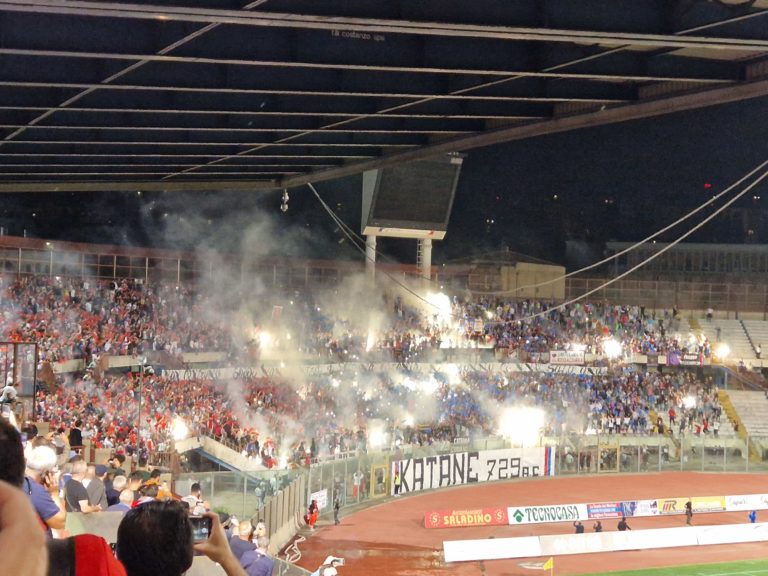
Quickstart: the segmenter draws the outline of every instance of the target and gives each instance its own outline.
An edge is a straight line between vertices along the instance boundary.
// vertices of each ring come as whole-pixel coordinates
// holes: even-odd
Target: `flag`
[[[553,557],[550,557],[544,565],[543,568],[543,570],[551,570],[553,566]]]

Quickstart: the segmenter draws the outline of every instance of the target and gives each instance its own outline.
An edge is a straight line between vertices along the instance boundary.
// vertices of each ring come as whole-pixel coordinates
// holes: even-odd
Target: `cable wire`
[[[342,231],[356,249],[362,253],[367,263],[371,262],[375,264],[375,259],[368,256],[366,248],[359,246],[352,237],[354,233],[348,233],[346,226],[321,197],[311,182],[307,184],[321,205],[336,223],[339,224]],[[384,270],[378,270],[394,283],[418,299],[432,307],[439,310],[439,306],[430,301]]]
[[[657,258],[705,225],[738,200],[768,176],[768,171],[766,171],[753,182],[706,218],[673,241],[660,249],[660,250],[621,274],[611,279],[579,296],[566,301],[553,308],[563,308],[579,301],[597,292],[631,274],[648,263]],[[547,315],[551,310],[540,312],[518,320],[524,322]]]
[[[645,238],[618,252],[599,261],[574,271],[565,274],[556,278],[537,283],[520,286],[508,291],[474,291],[472,292],[481,295],[489,295],[502,296],[514,294],[523,290],[541,287],[555,283],[605,264],[631,251],[652,240],[693,216],[705,208],[718,200],[768,165],[768,159],[721,192],[675,221]]]

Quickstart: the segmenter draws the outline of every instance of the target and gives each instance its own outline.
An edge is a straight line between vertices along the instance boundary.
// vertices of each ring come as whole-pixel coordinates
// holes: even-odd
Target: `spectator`
[[[593,527],[593,531],[597,533],[599,533],[603,531],[603,528],[600,520],[598,520],[594,523]]]
[[[311,530],[314,530],[315,525],[317,521],[319,514],[319,510],[318,505],[316,500],[312,500],[308,508],[308,511],[304,518],[307,524]]]
[[[209,503],[203,500],[201,486],[199,483],[192,483],[190,490],[190,494],[182,498],[181,500],[189,505],[190,513],[194,515],[202,515],[210,509]]]
[[[59,478],[57,466],[57,457],[54,450],[48,446],[42,445],[32,449],[26,461],[26,473],[24,489],[28,495],[40,520],[46,527],[48,536],[52,537],[52,530],[63,530],[65,527],[67,512],[64,504],[61,500],[59,494]]]
[[[22,487],[25,482],[24,457],[24,452],[19,432],[12,426],[8,420],[0,417],[0,480],[4,481],[18,488]]]
[[[320,567],[309,576],[337,576],[338,572],[337,570],[337,566],[343,565],[343,560],[332,556],[328,556]]]
[[[109,466],[108,470],[108,474],[113,477],[115,477],[119,475],[126,476],[126,472],[123,468],[126,458],[124,454],[115,454],[108,462]]]
[[[266,536],[258,536],[256,544],[256,549],[244,553],[240,561],[241,566],[245,569],[248,576],[271,576],[274,566],[274,560],[268,554],[269,538]]]
[[[177,501],[169,501],[152,501],[132,509],[124,517],[118,529],[116,551],[118,559],[123,563],[128,576],[182,576],[192,565],[194,550],[199,551],[221,566],[228,576],[245,576],[245,572],[238,563],[230,549],[217,515],[208,513],[212,523],[211,535],[207,541],[193,545],[192,536],[192,527],[188,519],[187,507]]]
[[[49,563],[48,576],[126,576],[125,570],[121,563],[116,559],[110,545],[104,538],[91,534],[83,534],[68,538],[48,541]]]
[[[11,379],[3,388],[0,394],[0,405],[7,405],[11,405],[16,402],[17,396],[17,392],[16,388],[17,384]]]
[[[133,491],[126,489],[120,491],[118,503],[110,505],[107,509],[107,511],[112,512],[120,512],[125,513],[130,510],[134,500],[134,495]]]
[[[28,499],[20,489],[0,480],[0,556],[3,572],[10,575],[45,576],[48,562],[44,532],[40,528],[38,519]]]
[[[260,536],[268,536],[265,521],[258,519],[254,525],[253,533],[252,538],[254,540]],[[254,523],[254,519],[251,520],[252,525]]]
[[[619,531],[623,531],[632,530],[626,521],[626,517],[622,516],[617,526],[617,527]]]
[[[96,465],[88,467],[86,475],[88,482],[86,486],[86,490],[88,494],[89,500],[93,505],[98,507],[104,512],[109,506],[104,482],[107,472],[106,466],[102,465]]]
[[[752,523],[756,523],[757,518],[757,514],[756,510],[752,510],[748,515],[749,522]]]
[[[127,486],[127,478],[123,475],[117,475],[111,480],[113,481],[107,483],[106,491],[108,507],[117,504],[120,500],[120,493],[125,490]]]
[[[233,553],[238,560],[241,561],[244,554],[257,549],[256,545],[251,540],[253,536],[254,530],[252,523],[248,520],[241,520],[238,526],[238,534],[230,539],[230,547]]]
[[[575,521],[573,524],[575,531],[576,534],[583,534],[585,530],[584,525],[579,521]]]
[[[72,465],[72,475],[70,480],[66,483],[64,491],[66,507],[68,512],[81,512],[86,514],[101,511],[99,507],[90,503],[86,487],[82,484],[87,470],[87,464],[81,459],[75,461]]]
[[[69,445],[72,450],[77,450],[83,448],[83,436],[81,428],[82,424],[82,421],[78,419],[75,422],[69,433],[68,438]]]

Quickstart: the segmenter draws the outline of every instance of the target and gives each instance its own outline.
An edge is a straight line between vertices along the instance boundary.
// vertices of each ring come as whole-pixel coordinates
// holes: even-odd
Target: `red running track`
[[[535,479],[459,487],[392,499],[342,518],[340,526],[320,525],[301,546],[302,558],[298,564],[311,571],[316,569],[328,554],[346,558],[346,566],[339,568],[339,576],[372,576],[378,574],[405,576],[502,576],[521,575],[534,576],[538,573],[518,567],[521,559],[445,564],[442,555],[442,541],[447,540],[497,538],[574,532],[571,523],[438,529],[424,529],[424,512],[437,509],[463,509],[519,505],[543,505],[658,498],[759,493],[768,493],[768,480],[764,474],[711,474],[691,472],[669,472],[654,474]],[[560,556],[555,559],[555,574],[572,575],[609,571],[764,558],[768,550],[765,543],[743,544]],[[629,519],[632,529],[684,526],[686,518],[682,515]],[[695,514],[693,524],[706,525],[747,522],[746,512]],[[604,520],[604,531],[616,530],[616,520]],[[591,522],[586,522],[586,529],[591,531]],[[766,521],[759,512],[758,521]]]

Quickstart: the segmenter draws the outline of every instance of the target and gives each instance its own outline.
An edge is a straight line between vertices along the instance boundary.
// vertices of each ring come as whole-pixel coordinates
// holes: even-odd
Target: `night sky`
[[[598,246],[608,240],[634,241],[648,235],[704,201],[768,158],[768,97],[689,112],[520,141],[467,152],[446,240],[435,244],[434,261],[438,263],[493,250],[507,249],[565,264],[565,241],[585,241]],[[67,240],[174,248],[191,248],[202,245],[237,251],[241,245],[243,227],[266,220],[284,241],[269,246],[263,253],[318,258],[360,258],[306,188],[290,190],[289,213],[280,213],[280,192],[6,194],[1,200],[0,223],[8,234]],[[735,243],[768,243],[768,185],[763,184],[688,241]],[[324,199],[359,233],[361,176],[316,185]],[[407,263],[415,260],[414,242],[384,241],[379,247]],[[662,239],[669,241],[681,233],[683,229]]]

